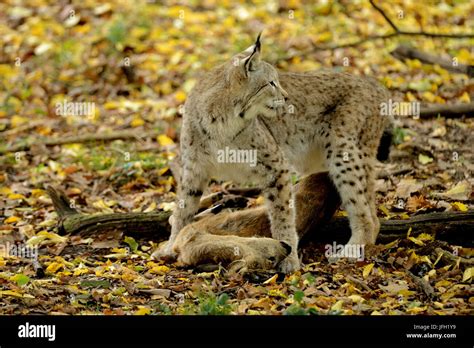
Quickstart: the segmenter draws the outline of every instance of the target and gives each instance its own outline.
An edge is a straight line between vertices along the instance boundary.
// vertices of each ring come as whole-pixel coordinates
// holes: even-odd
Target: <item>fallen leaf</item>
[[[467,212],[468,210],[468,209],[467,205],[460,202],[453,202],[455,203],[451,203],[451,205],[455,211]]]
[[[397,186],[396,195],[401,198],[406,198],[410,197],[411,193],[417,192],[423,188],[423,184],[418,182],[414,179],[402,179]]]
[[[164,147],[174,145],[174,141],[166,135],[164,134],[160,134],[162,135],[158,135],[157,139],[159,144]]]
[[[373,263],[366,265],[363,269],[363,278],[366,279],[370,274],[374,266],[374,263]]]
[[[465,282],[471,279],[474,275],[474,267],[470,267],[465,270],[463,274],[463,278],[462,281]]]
[[[433,162],[433,158],[430,157],[422,154],[419,154],[418,159],[421,164],[425,165],[429,163]]]

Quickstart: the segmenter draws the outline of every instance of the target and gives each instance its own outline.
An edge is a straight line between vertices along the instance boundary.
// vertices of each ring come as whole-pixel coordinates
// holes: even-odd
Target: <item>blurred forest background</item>
[[[87,213],[168,211],[174,207],[175,182],[169,165],[177,154],[182,106],[200,71],[212,68],[252,44],[262,30],[263,58],[285,72],[330,69],[375,77],[391,91],[394,101],[421,102],[422,110],[445,105],[465,106],[464,112],[425,112],[424,117],[397,117],[392,154],[377,182],[379,216],[386,219],[406,219],[417,214],[431,212],[468,212],[473,209],[474,127],[472,116],[474,46],[474,2],[469,0],[435,1],[398,0],[390,1],[254,1],[84,1],[7,0],[0,3],[0,241],[5,245],[23,243],[41,252],[37,262],[0,254],[0,314],[50,313],[55,314],[232,314],[472,314],[474,272],[471,247],[441,244],[429,232],[415,237],[410,235],[380,247],[379,253],[361,262],[328,264],[320,250],[305,256],[306,268],[283,279],[276,276],[255,284],[241,277],[226,278],[221,272],[198,272],[151,260],[149,256],[157,244],[151,237],[147,240],[120,233],[95,238],[61,235],[56,226],[58,217],[44,188],[49,184],[62,188],[78,210]],[[408,47],[442,60],[436,64],[402,54],[399,47]],[[92,103],[91,111],[81,115],[66,112],[68,103]],[[250,199],[249,206],[262,204],[262,198]]]

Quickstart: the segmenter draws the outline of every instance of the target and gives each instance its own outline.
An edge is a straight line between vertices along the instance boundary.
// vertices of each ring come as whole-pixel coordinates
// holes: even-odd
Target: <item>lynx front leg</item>
[[[176,254],[173,250],[173,246],[177,236],[183,228],[193,220],[194,216],[198,210],[199,202],[206,184],[207,184],[206,176],[201,173],[201,175],[197,175],[197,170],[193,171],[191,170],[192,166],[186,165],[183,169],[183,173],[179,185],[177,205],[170,220],[172,227],[171,234],[168,241],[153,253],[152,257],[159,259],[176,260]]]
[[[280,263],[279,268],[283,273],[290,273],[299,269],[300,264],[297,252],[298,242],[298,238],[295,225],[295,214],[294,201],[291,184],[290,176],[288,170],[282,170],[271,175],[271,180],[268,184],[265,190],[265,197],[267,202],[269,215],[271,223],[272,237],[278,240],[287,242],[291,247],[291,253]]]

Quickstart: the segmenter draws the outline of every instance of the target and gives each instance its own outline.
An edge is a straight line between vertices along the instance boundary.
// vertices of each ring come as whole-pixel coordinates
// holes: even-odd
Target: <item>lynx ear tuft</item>
[[[249,72],[257,70],[258,65],[260,62],[261,42],[260,43],[261,34],[262,33],[260,33],[257,38],[255,44],[248,50],[252,49],[252,50],[249,56],[245,59],[244,66],[246,76],[248,76]]]
[[[260,53],[261,48],[261,44],[260,40],[262,33],[263,32],[260,32],[257,37],[256,41],[254,45],[255,45],[255,49]]]

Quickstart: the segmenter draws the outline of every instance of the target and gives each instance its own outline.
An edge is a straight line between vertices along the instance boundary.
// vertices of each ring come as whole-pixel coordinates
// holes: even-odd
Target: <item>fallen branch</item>
[[[309,239],[329,243],[334,241],[345,243],[351,234],[348,219],[344,217],[334,218],[328,222],[339,206],[339,197],[326,174],[314,174],[302,180],[295,188],[297,219],[297,232],[304,241]],[[59,229],[62,233],[71,234],[93,234],[110,230],[122,230],[131,235],[145,235],[149,238],[157,240],[165,240],[169,236],[170,228],[168,221],[171,212],[141,213],[119,213],[96,215],[84,215],[71,208],[65,195],[59,191],[50,187],[48,190],[59,217]],[[474,230],[474,211],[455,213],[451,212],[433,213],[414,216],[406,220],[390,220],[380,219],[381,227],[378,242],[385,243],[398,238],[405,238],[410,227],[412,236],[424,232],[435,232],[437,238],[457,245],[473,246],[474,242],[473,234]],[[206,217],[196,222],[196,228],[202,228],[213,234],[227,234],[243,236],[271,236],[270,223],[264,206],[235,212],[224,212]]]
[[[461,64],[453,65],[453,60],[442,58],[438,56],[432,55],[427,53],[405,45],[401,45],[391,52],[394,57],[401,60],[404,59],[416,59],[424,63],[428,64],[437,65],[436,64],[445,69],[452,72],[465,74],[471,77],[474,77],[474,65],[469,65]]]
[[[468,259],[458,256],[453,255],[453,254],[448,251],[441,248],[436,248],[435,251],[437,255],[442,254],[442,257],[446,260],[452,262],[458,262],[461,264],[467,265],[471,266],[474,265],[474,259]]]
[[[469,247],[474,247],[474,211],[466,212],[446,212],[422,214],[413,216],[409,219],[403,220],[390,220],[380,219],[381,226],[379,235],[377,241],[379,243],[386,243],[398,238],[403,238],[407,236],[407,231],[411,228],[411,234],[428,233],[435,233],[437,239],[445,241],[455,245],[463,245]],[[321,227],[320,234],[326,236],[324,240],[329,242],[332,240],[327,237],[345,240],[350,236],[350,230],[349,223],[347,218],[334,218],[331,223]]]
[[[46,140],[31,139],[25,142],[13,145],[10,146],[4,149],[0,149],[0,155],[2,154],[21,151],[27,151],[33,146],[39,145],[40,146],[52,146],[77,143],[84,143],[96,141],[109,141],[121,139],[135,139],[139,141],[149,137],[155,137],[161,133],[155,132],[150,132],[142,134],[138,133],[135,131],[115,131],[115,132],[96,134],[89,134],[60,138],[44,139]]]
[[[427,118],[436,117],[440,115],[447,118],[451,118],[462,117],[463,115],[468,116],[474,116],[474,104],[472,101],[471,103],[450,105],[446,104],[442,104],[432,105],[425,107],[420,107],[420,118]]]

